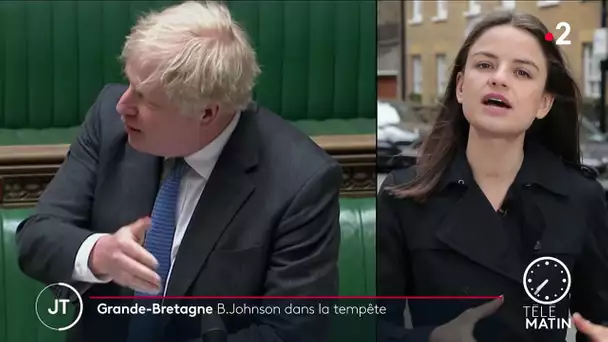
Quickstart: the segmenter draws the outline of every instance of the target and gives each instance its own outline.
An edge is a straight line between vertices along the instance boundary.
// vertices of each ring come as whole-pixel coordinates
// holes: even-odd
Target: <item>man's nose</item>
[[[123,116],[129,116],[134,115],[137,113],[137,109],[132,100],[132,95],[131,87],[129,87],[121,97],[118,102],[116,106],[116,109],[119,114]]]

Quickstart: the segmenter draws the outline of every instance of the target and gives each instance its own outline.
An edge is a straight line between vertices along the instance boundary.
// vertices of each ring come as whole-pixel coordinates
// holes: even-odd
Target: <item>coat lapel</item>
[[[534,254],[538,256],[567,253],[574,251],[578,242],[574,237],[575,232],[582,231],[576,228],[585,223],[583,218],[572,215],[573,211],[572,206],[577,204],[571,202],[571,180],[573,169],[569,171],[569,167],[580,168],[576,165],[566,166],[565,162],[538,143],[529,143],[525,152],[533,158],[527,158],[522,168],[520,184],[523,185],[523,193],[529,201],[529,205],[535,206],[545,229],[542,234]]]
[[[108,167],[121,169],[117,182],[105,186],[114,187],[108,190],[112,197],[112,207],[111,212],[115,213],[118,224],[116,229],[123,225],[129,224],[142,217],[151,215],[154,203],[159,186],[163,164],[163,158],[158,157],[143,153],[133,149],[125,140],[125,147],[122,151],[123,156],[115,156],[114,160],[121,160],[123,165],[116,166],[111,164]],[[121,287],[120,294],[124,296],[132,296],[134,291],[125,287]],[[106,172],[117,172],[114,170],[106,170]],[[120,197],[115,195],[120,193]]]
[[[226,228],[243,204],[254,190],[254,186],[242,171],[231,169],[226,166],[218,165],[210,179],[199,201],[183,239],[176,258],[167,291],[167,296],[183,296],[206,261],[210,253]]]
[[[120,191],[123,196],[117,196],[118,200],[117,204],[119,208],[128,208],[128,210],[121,210],[118,212],[125,213],[119,218],[123,221],[128,224],[142,217],[151,215],[153,208],[157,192],[159,187],[163,164],[162,158],[142,153],[135,150],[127,144],[125,149],[124,162],[124,171],[120,175]]]
[[[257,143],[255,127],[249,123],[253,118],[254,112],[249,111],[243,113],[239,123],[225,147],[208,181],[191,219],[176,257],[166,294],[168,296],[183,296],[186,292],[207,260],[210,254],[220,237],[242,206],[253,192],[255,187],[249,172],[257,162]]]
[[[462,197],[452,206],[437,230],[437,237],[452,249],[474,262],[492,271],[502,275],[514,281],[521,283],[524,269],[519,264],[509,251],[508,237],[502,226],[499,215],[492,208],[479,189],[473,186],[466,190]]]
[[[518,255],[517,251],[510,251],[508,235],[505,231],[500,217],[493,209],[474,180],[462,148],[457,153],[455,159],[440,182],[441,189],[455,183],[459,183],[458,179],[467,179],[464,194],[450,206],[448,213],[439,225],[436,236],[452,249],[476,263],[519,283],[523,283],[523,274],[527,265]],[[523,198],[525,206],[534,206],[540,210],[526,210],[523,215],[531,215],[525,221],[529,223],[536,220],[533,224],[539,224],[544,231],[541,236],[540,245],[533,253],[539,256],[548,253],[557,253],[573,250],[575,242],[571,238],[571,227],[575,227],[577,218],[572,217],[568,208],[569,189],[568,180],[569,175],[563,161],[535,141],[526,142],[524,162],[513,186],[518,187]],[[522,227],[529,230],[534,227]]]
[[[574,253],[578,248],[580,241],[576,236],[584,231],[580,226],[585,224],[584,218],[578,217],[572,214],[572,205],[567,197],[559,197],[548,195],[544,193],[536,193],[531,195],[540,212],[546,228],[543,233],[540,241],[535,252],[535,257]]]

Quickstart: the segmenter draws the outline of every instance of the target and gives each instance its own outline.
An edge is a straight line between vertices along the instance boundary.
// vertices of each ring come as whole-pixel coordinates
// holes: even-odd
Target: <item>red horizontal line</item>
[[[291,299],[304,300],[308,299],[321,300],[326,300],[337,299],[341,300],[350,299],[361,299],[359,300],[379,299],[400,300],[407,299],[428,300],[435,299],[446,300],[481,299],[496,299],[501,297],[499,296],[90,296],[89,298],[93,300],[109,300],[132,299],[206,299],[210,300],[257,299],[271,300],[274,299]]]

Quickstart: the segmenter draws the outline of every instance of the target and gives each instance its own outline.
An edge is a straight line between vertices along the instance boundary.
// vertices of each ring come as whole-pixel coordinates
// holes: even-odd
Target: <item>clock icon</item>
[[[571,276],[569,271],[565,264],[557,258],[546,256],[535,259],[529,264],[524,272],[523,281],[526,294],[535,302],[542,305],[552,305],[562,300],[569,292],[571,285]]]

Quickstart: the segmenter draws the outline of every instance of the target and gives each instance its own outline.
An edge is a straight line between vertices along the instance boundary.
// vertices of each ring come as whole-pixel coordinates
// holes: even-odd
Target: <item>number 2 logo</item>
[[[564,27],[564,30],[562,34],[558,37],[556,41],[556,45],[571,45],[571,41],[566,39],[570,33],[571,29],[570,24],[566,22],[561,22],[557,24],[556,29],[556,30],[560,30]]]

